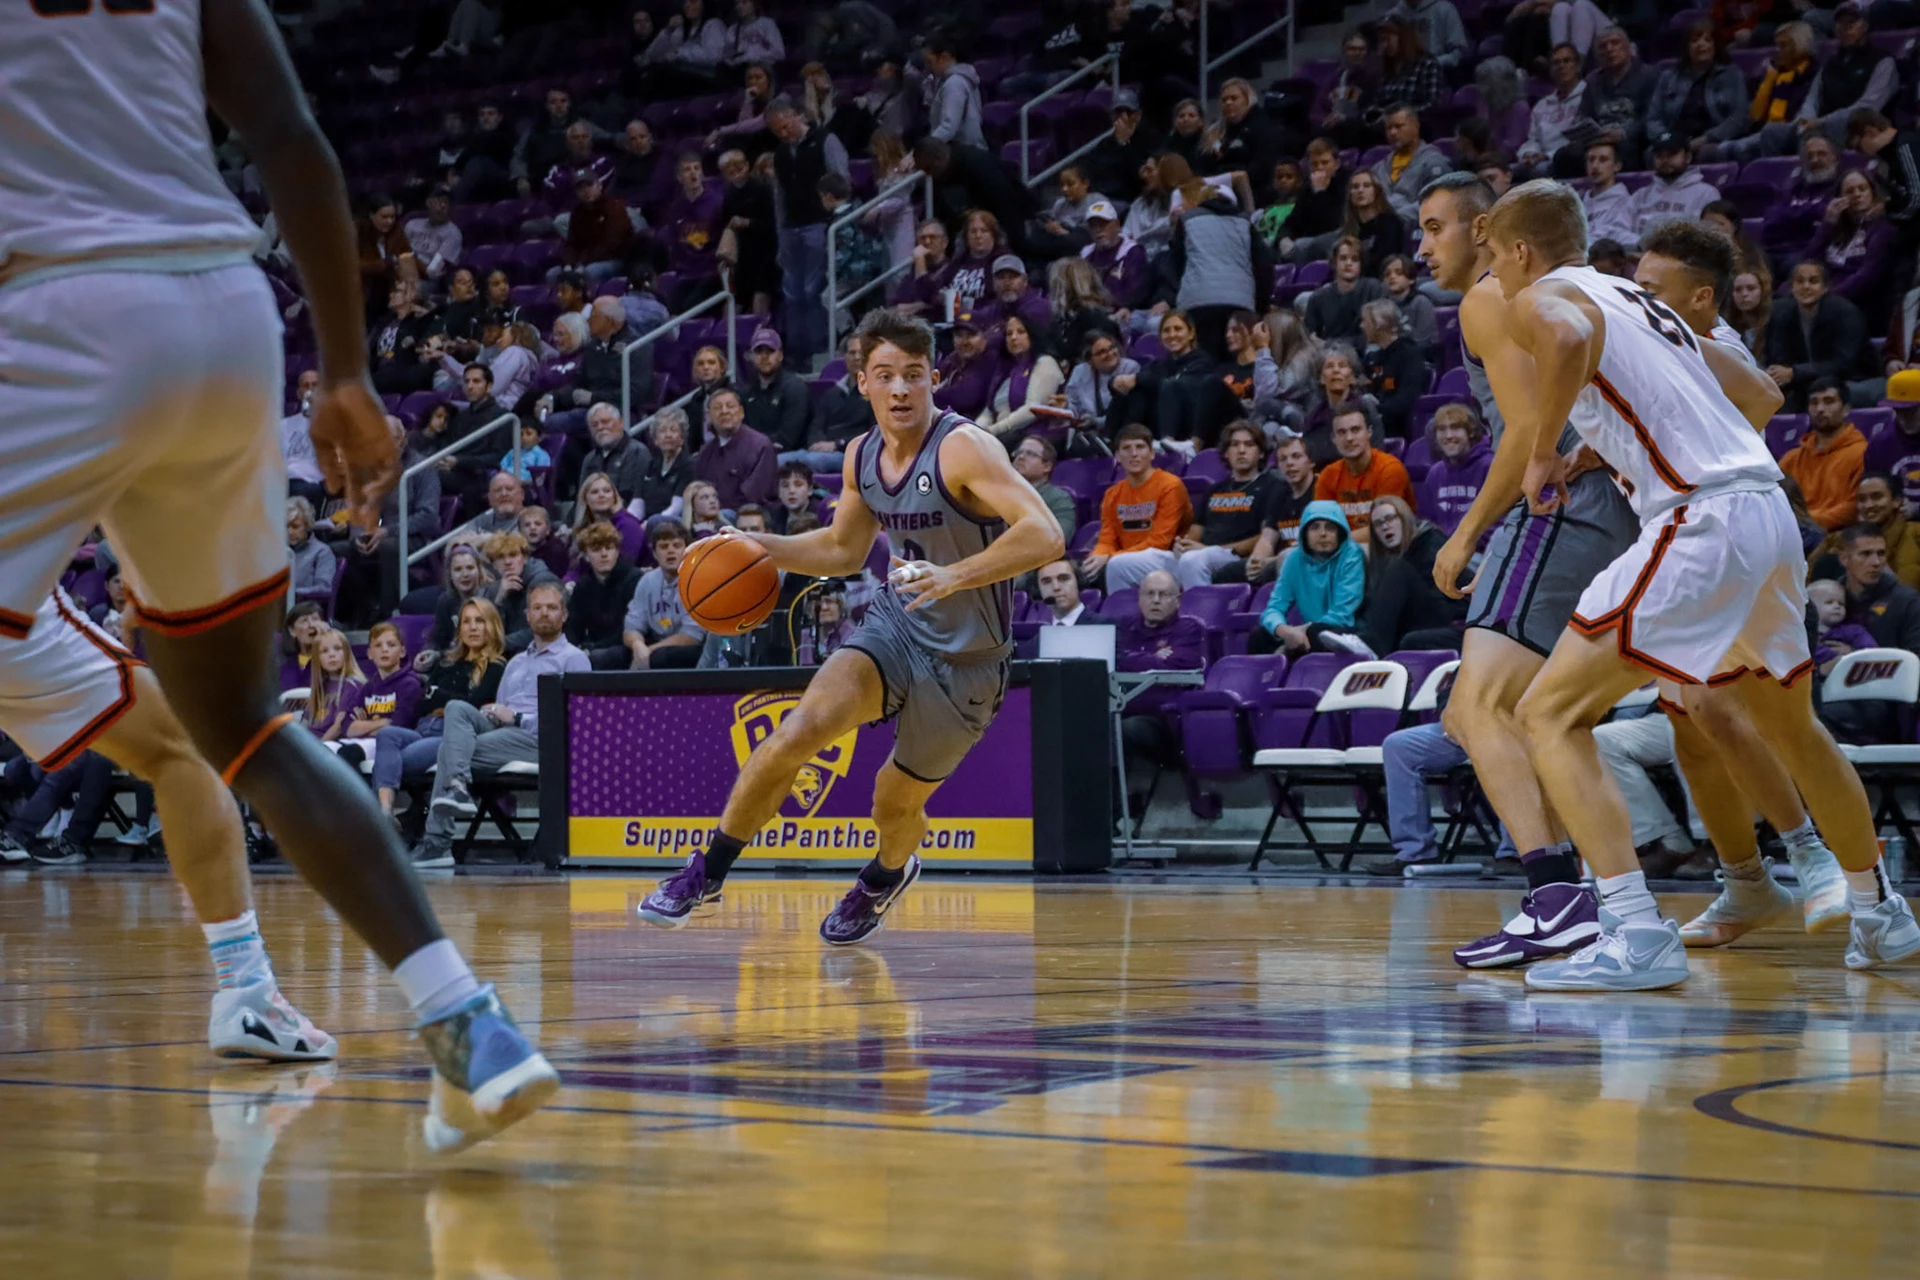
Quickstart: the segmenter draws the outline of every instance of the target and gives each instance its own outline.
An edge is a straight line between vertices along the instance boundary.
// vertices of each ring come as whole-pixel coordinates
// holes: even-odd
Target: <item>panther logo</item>
[[[790,803],[782,805],[782,814],[791,817],[815,817],[838,781],[849,774],[859,731],[857,727],[822,749],[799,770],[790,791]],[[800,703],[801,690],[761,691],[744,696],[735,702],[731,739],[737,764],[742,768],[755,747],[773,733],[783,719]]]

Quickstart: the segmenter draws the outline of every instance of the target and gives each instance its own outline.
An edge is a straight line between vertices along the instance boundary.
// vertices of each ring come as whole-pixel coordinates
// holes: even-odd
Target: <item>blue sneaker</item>
[[[921,869],[921,862],[917,855],[910,855],[901,880],[897,885],[884,889],[874,889],[859,879],[820,926],[820,935],[828,944],[838,946],[854,945],[868,938],[883,926],[886,914],[916,881]]]
[[[721,884],[708,881],[704,853],[695,852],[681,871],[657,886],[635,910],[639,918],[654,925],[676,929],[683,927],[698,908],[719,902],[722,895]]]
[[[558,1073],[521,1033],[489,984],[462,1006],[446,1016],[422,1025],[418,1031],[436,1065],[430,1108],[423,1131],[427,1149],[436,1154],[448,1154],[465,1149],[528,1117],[551,1099],[560,1086]]]

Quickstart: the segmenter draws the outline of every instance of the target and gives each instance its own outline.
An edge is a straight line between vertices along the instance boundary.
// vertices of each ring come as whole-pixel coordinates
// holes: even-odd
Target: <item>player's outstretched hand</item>
[[[1568,465],[1566,459],[1557,454],[1546,458],[1534,458],[1528,462],[1523,478],[1523,490],[1528,500],[1530,512],[1537,515],[1548,514],[1568,501],[1567,477]]]
[[[906,603],[906,609],[912,611],[952,594],[959,586],[949,568],[935,565],[923,560],[907,561],[895,556],[890,556],[889,584]]]
[[[363,528],[377,527],[382,504],[398,479],[399,451],[386,422],[384,407],[370,384],[364,379],[322,387],[316,399],[309,430],[328,491],[344,493],[352,521]]]

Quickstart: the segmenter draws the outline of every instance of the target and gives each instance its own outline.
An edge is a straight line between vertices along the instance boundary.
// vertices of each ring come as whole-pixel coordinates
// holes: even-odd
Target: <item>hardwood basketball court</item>
[[[211,977],[203,943],[177,887],[155,873],[37,871],[0,877],[0,1276],[333,1277],[1233,1277],[1888,1277],[1920,1274],[1920,967],[1862,976],[1840,966],[1844,938],[1773,929],[1696,962],[1681,991],[1638,996],[1529,996],[1516,975],[1468,975],[1447,954],[1515,904],[1518,889],[1340,886],[1247,877],[1036,884],[984,877],[924,879],[870,949],[828,952],[813,931],[845,886],[839,878],[730,880],[721,914],[672,935],[638,926],[630,909],[653,879],[460,877],[430,887],[449,929],[569,1078],[558,1104],[502,1140],[442,1163],[416,1150],[426,1070],[384,974],[300,883],[276,874],[259,884],[262,925],[286,994],[341,1040],[341,1062],[321,1069],[222,1065],[203,1044]]]

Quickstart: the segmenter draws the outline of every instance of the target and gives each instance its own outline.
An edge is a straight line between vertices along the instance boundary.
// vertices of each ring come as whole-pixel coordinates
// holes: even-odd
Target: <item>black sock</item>
[[[859,872],[860,881],[871,889],[881,890],[897,887],[905,878],[905,867],[890,869],[884,867],[877,857]]]
[[[1552,884],[1576,884],[1580,879],[1578,865],[1572,854],[1556,846],[1529,851],[1520,858],[1530,891]]]
[[[709,881],[716,884],[723,881],[744,849],[745,842],[726,835],[716,829],[705,855],[706,874]]]

